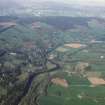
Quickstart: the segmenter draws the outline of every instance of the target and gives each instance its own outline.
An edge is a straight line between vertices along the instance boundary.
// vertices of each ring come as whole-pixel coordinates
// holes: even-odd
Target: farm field
[[[58,55],[58,59],[62,62],[63,66],[62,70],[59,73],[59,71],[55,74],[51,74],[55,77],[53,78],[61,78],[67,82],[68,83],[68,87],[65,87],[59,84],[53,82],[49,85],[47,95],[40,98],[41,101],[40,102],[41,105],[49,105],[104,105],[105,103],[105,52],[105,42],[103,41],[91,41],[89,37],[94,38],[104,37],[104,31],[101,30],[101,32],[97,31],[96,30],[98,26],[95,25],[95,27],[92,27],[86,31],[84,36],[81,35],[84,34],[79,31],[77,34],[77,30],[73,30],[73,33],[69,33],[69,31],[67,31],[64,33],[67,38],[65,41],[66,44],[63,45],[58,48],[57,49],[57,50],[53,53]],[[79,34],[82,38],[79,39]],[[92,34],[94,35],[91,36],[91,33]],[[93,29],[93,31],[90,30]],[[101,33],[102,35],[102,36],[100,35]],[[62,83],[64,83],[63,80]],[[95,29],[95,34],[94,32]],[[86,37],[85,39],[83,38]],[[87,38],[86,36],[87,34]]]
[[[4,22],[0,22],[0,70],[1,68],[0,75],[0,105],[29,105],[30,102],[41,105],[105,105],[105,24],[100,24],[100,20],[101,21],[105,22],[103,19],[92,18],[82,17],[56,17],[50,16],[52,17],[43,17],[37,18],[39,17],[23,18],[23,17],[7,20],[9,21],[4,20]],[[60,23],[58,25],[57,22],[59,19]],[[63,20],[66,20],[65,25]]]

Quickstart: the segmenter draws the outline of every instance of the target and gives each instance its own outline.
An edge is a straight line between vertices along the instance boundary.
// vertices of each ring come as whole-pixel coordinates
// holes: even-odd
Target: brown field
[[[69,43],[71,44],[66,44],[64,45],[65,47],[76,48],[86,47],[86,45],[78,43]]]
[[[24,42],[23,45],[24,48],[31,49],[36,47],[37,46],[33,43],[35,42]]]
[[[100,85],[105,85],[105,80],[101,78],[95,77],[89,77],[88,79],[91,83],[91,84],[95,86]]]
[[[102,76],[102,72],[92,71],[88,71],[86,74],[86,75],[88,78],[91,77],[96,77],[100,78]]]
[[[7,27],[11,26],[15,26],[17,24],[14,22],[0,22],[0,26],[4,26]]]
[[[56,49],[56,51],[63,52],[69,51],[68,50],[68,49],[61,47],[60,47]]]
[[[34,29],[37,28],[41,28],[41,23],[39,22],[34,22],[32,25],[33,30]]]
[[[59,85],[66,88],[68,87],[68,84],[66,80],[64,79],[58,78],[54,78],[50,81],[54,84]]]

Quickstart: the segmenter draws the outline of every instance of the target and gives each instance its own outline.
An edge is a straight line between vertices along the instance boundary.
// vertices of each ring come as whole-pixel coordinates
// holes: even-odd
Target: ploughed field
[[[30,18],[24,17],[0,17],[0,105],[31,105],[29,104],[36,105],[38,104],[43,105],[101,105],[105,105],[105,40],[104,42],[105,36],[105,24],[103,19],[79,17],[74,18],[72,17],[28,17]]]

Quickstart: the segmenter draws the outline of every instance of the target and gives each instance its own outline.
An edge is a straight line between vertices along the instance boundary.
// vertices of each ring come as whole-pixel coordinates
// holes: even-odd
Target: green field
[[[1,52],[0,62],[0,105],[38,105],[38,103],[41,105],[105,105],[105,84],[100,85],[95,85],[90,82],[88,78],[90,77],[101,78],[104,82],[105,78],[105,21],[101,20],[101,19],[81,17],[55,17],[33,17],[31,18],[20,18],[14,21],[16,25],[5,29],[5,27],[0,27],[0,52],[7,50],[3,57]],[[57,84],[50,81],[54,78],[58,78],[63,79],[67,82],[68,86],[66,88],[60,84]],[[87,45],[78,48],[69,46],[65,46],[65,44],[73,44],[71,43],[83,45]],[[104,22],[104,24],[100,24],[100,20]],[[58,25],[57,23],[59,19],[60,23]],[[56,65],[60,65],[57,68]]]
[[[54,77],[64,78],[68,83],[69,84],[68,88],[65,88],[59,85],[54,84],[52,83],[49,87],[47,96],[42,96],[40,99],[40,104],[43,105],[104,105],[105,103],[105,85],[101,85],[93,87],[90,85],[92,85],[88,79],[87,79],[89,75],[88,74],[87,76],[88,72],[92,75],[89,76],[98,77],[105,79],[105,56],[105,43],[103,42],[101,42],[91,43],[91,40],[94,39],[98,38],[105,37],[105,28],[100,28],[99,24],[93,23],[93,20],[89,25],[90,27],[83,31],[84,30],[77,29],[80,31],[73,30],[73,32],[69,31],[67,31],[63,34],[65,34],[65,43],[67,43],[74,42],[74,43],[79,41],[80,43],[88,45],[87,46],[87,47],[83,49],[79,48],[77,49],[73,48],[69,48],[62,46],[61,45],[58,51],[58,48],[54,54],[57,54],[60,61],[62,61],[63,65],[63,69],[55,74],[54,73]],[[78,63],[79,62],[86,62],[88,63],[90,67],[87,71],[85,69],[84,73],[77,73],[73,74],[73,73],[70,74],[64,71],[74,72],[75,71],[75,67]],[[86,77],[83,76],[87,75]]]

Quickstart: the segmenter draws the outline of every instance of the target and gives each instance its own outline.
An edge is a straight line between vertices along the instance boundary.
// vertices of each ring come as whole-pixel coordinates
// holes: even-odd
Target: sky
[[[52,2],[50,1],[61,2],[62,2],[70,4],[72,3],[73,4],[78,4],[85,5],[83,4],[94,5],[100,5],[105,6],[105,0],[4,0],[0,0],[0,4],[4,3],[2,2],[6,3],[4,2],[8,3],[7,2],[10,4],[9,2],[11,1],[14,2],[14,1],[19,3],[22,4],[26,2],[27,4],[27,1],[30,2],[34,1],[37,2],[48,1]]]
[[[41,0],[42,1],[54,1],[68,3],[79,4],[83,4],[96,5],[105,5],[105,0]],[[36,0],[34,0],[34,1],[35,1]],[[39,1],[40,1],[40,0],[39,0]]]
[[[96,4],[99,5],[100,4],[100,5],[103,5],[103,4],[105,5],[105,0],[58,0],[66,3],[78,3],[78,4]],[[54,1],[54,0],[53,0]],[[56,0],[55,1],[56,1]]]

